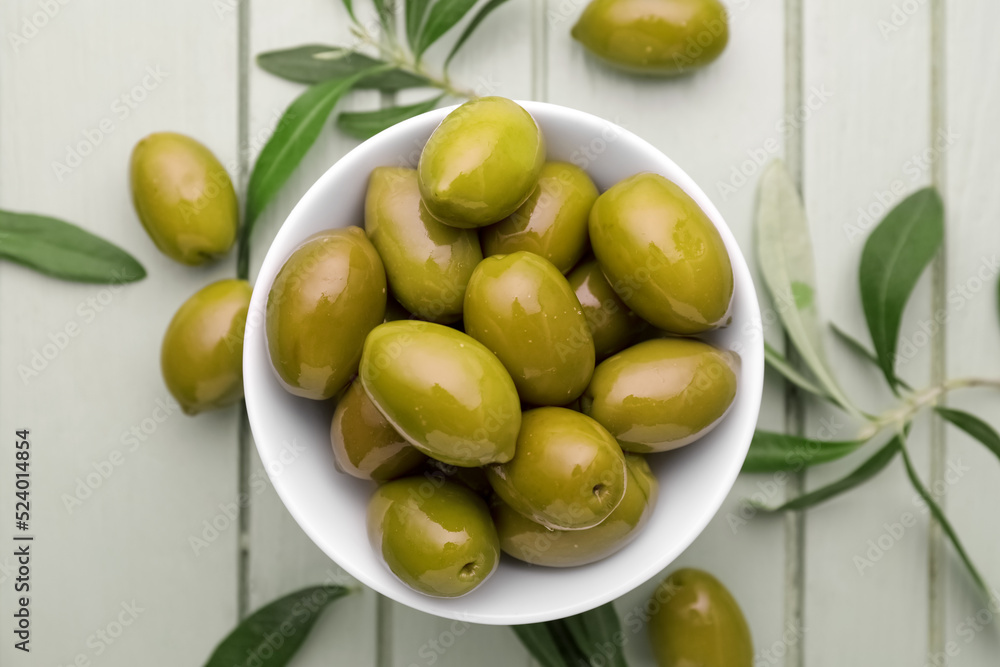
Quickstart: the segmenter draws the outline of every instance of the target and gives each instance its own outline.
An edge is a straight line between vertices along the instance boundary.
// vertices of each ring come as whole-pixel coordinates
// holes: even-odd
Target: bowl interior
[[[521,102],[538,121],[546,137],[549,159],[572,162],[587,170],[602,191],[622,179],[642,171],[658,172],[678,184],[699,203],[718,227],[730,253],[736,277],[732,325],[709,336],[713,344],[738,351],[742,357],[740,388],[730,413],[715,430],[694,445],[648,459],[661,482],[661,495],[646,530],[631,544],[612,557],[590,565],[564,569],[530,566],[505,557],[494,576],[472,594],[456,599],[431,598],[415,592],[396,580],[374,554],[366,534],[365,516],[372,485],[336,472],[328,438],[332,404],[295,398],[283,390],[271,371],[264,335],[264,313],[270,285],[286,258],[303,239],[323,229],[362,224],[364,195],[370,171],[377,166],[415,166],[423,144],[449,109],[438,109],[395,126],[359,146],[328,170],[294,208],[268,251],[255,286],[245,338],[244,377],[248,413],[259,454],[281,499],[305,532],[333,560],[362,583],[403,604],[438,616],[487,624],[516,624],[545,621],[582,612],[621,596],[656,575],[689,546],[716,513],[733,484],[747,452],[758,413],[763,379],[763,352],[757,300],[747,265],[728,227],[704,193],[678,166],[649,144],[612,123],[585,113],[545,103]]]

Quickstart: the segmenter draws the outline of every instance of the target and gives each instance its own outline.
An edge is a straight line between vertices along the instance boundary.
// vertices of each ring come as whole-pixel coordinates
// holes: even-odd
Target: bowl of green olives
[[[626,129],[587,113],[551,104],[490,97],[430,112],[395,125],[357,147],[329,169],[293,209],[267,252],[253,291],[244,340],[244,385],[249,419],[261,460],[285,506],[318,547],[355,579],[393,600],[431,614],[475,623],[510,625],[545,621],[585,611],[617,598],[658,574],[691,544],[718,511],[740,471],[757,421],[765,362],[758,304],[745,259],[719,212],[692,179],[664,154]]]

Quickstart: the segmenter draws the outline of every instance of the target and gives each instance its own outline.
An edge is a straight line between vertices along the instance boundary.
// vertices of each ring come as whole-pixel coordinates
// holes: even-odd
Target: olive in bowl
[[[640,138],[607,121],[571,108],[527,101],[519,104],[533,117],[545,138],[545,161],[572,161],[574,149],[603,136],[608,148],[585,169],[600,192],[639,173],[659,174],[674,184],[696,203],[717,231],[731,261],[734,285],[726,325],[700,334],[715,348],[739,353],[738,389],[726,417],[694,445],[648,457],[650,469],[660,489],[645,526],[626,546],[600,560],[574,567],[541,567],[505,557],[486,582],[460,597],[434,597],[413,589],[391,571],[369,541],[367,511],[375,488],[371,482],[337,472],[329,440],[331,403],[304,400],[288,392],[272,371],[262,318],[269,289],[287,258],[310,236],[328,229],[361,224],[364,218],[364,204],[370,174],[378,167],[399,166],[399,156],[411,155],[414,145],[423,146],[452,109],[439,109],[398,124],[358,147],[338,162],[307,192],[279,231],[261,267],[248,318],[243,364],[248,412],[258,450],[276,489],[291,514],[318,546],[353,577],[391,599],[427,613],[476,623],[505,625],[539,622],[583,612],[623,595],[658,574],[696,538],[719,509],[740,470],[755,427],[763,379],[763,343],[755,324],[760,319],[750,274],[732,233],[703,191],[665,155]],[[306,444],[289,464],[288,442]],[[416,161],[401,166],[417,168]]]

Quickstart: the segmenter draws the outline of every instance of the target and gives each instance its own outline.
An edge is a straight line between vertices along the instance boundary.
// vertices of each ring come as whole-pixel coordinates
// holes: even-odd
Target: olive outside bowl
[[[586,169],[602,192],[624,178],[643,171],[656,172],[679,184],[705,211],[718,228],[731,256],[736,281],[731,325],[705,337],[718,346],[738,351],[742,358],[738,392],[730,412],[716,428],[695,444],[648,458],[661,486],[658,503],[645,530],[628,546],[605,560],[575,568],[550,568],[528,565],[505,557],[492,577],[469,595],[451,599],[433,598],[414,591],[396,579],[374,553],[366,532],[366,507],[375,485],[336,471],[328,437],[333,404],[298,398],[283,390],[271,369],[265,340],[264,315],[270,285],[287,257],[305,238],[324,229],[361,224],[368,174],[378,166],[416,166],[420,148],[451,108],[437,109],[391,127],[352,150],[325,173],[294,207],[265,256],[251,300],[244,346],[244,384],[249,419],[259,454],[277,493],[300,526],[329,557],[359,582],[396,601],[429,614],[480,624],[511,625],[546,621],[581,613],[622,596],[660,573],[697,538],[720,508],[741,470],[757,420],[763,386],[764,356],[758,303],[748,266],[728,226],[707,196],[681,168],[653,146],[617,125],[587,113],[547,103],[521,102],[541,126],[547,142],[548,159],[572,162]]]

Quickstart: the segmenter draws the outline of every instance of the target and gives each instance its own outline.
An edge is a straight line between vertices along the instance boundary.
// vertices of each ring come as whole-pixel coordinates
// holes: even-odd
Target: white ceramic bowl
[[[692,543],[717,512],[736,479],[747,452],[759,411],[764,363],[758,304],[747,264],[726,223],[703,191],[673,162],[644,140],[606,120],[572,109],[544,103],[522,102],[544,130],[549,158],[572,162],[586,169],[601,190],[642,170],[660,173],[679,185],[698,202],[718,227],[731,257],[736,280],[732,325],[708,337],[717,345],[739,351],[743,361],[736,400],[723,422],[702,440],[676,451],[649,457],[661,485],[660,499],[644,532],[626,548],[601,562],[574,568],[549,568],[527,565],[505,557],[494,575],[478,589],[459,599],[438,599],[415,592],[397,580],[373,552],[366,534],[365,516],[372,485],[336,471],[329,442],[331,403],[299,399],[282,390],[270,367],[263,326],[266,301],[272,281],[287,257],[305,238],[321,230],[362,223],[365,191],[370,172],[377,166],[415,166],[424,142],[450,109],[438,109],[399,124],[360,145],[331,167],[309,190],[287,218],[266,255],[253,294],[245,339],[244,378],[248,413],[259,454],[281,499],[301,527],[329,557],[362,583],[403,604],[439,616],[477,623],[509,625],[544,621],[580,613],[617,598],[658,574]]]

